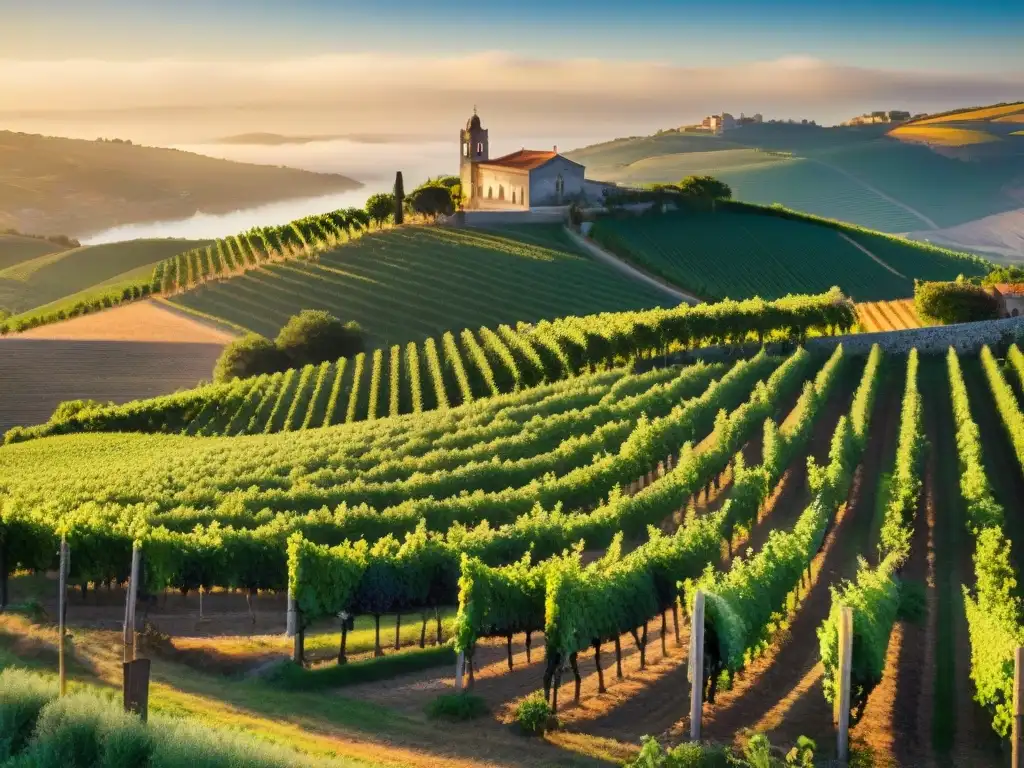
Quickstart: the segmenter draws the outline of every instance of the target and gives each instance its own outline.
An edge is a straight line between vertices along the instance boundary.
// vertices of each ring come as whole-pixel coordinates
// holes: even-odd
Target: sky
[[[767,116],[806,117],[830,124],[871,109],[926,111],[1024,98],[1024,3],[1019,0],[859,0],[850,3],[827,0],[731,0],[722,3],[681,0],[520,0],[513,2],[450,0],[370,0],[0,0],[0,126],[41,130],[51,123],[88,134],[100,126],[172,134],[191,141],[236,126],[249,130],[375,131],[444,133],[474,105],[518,132],[556,118],[569,134],[643,132],[696,120],[711,111],[762,112]]]

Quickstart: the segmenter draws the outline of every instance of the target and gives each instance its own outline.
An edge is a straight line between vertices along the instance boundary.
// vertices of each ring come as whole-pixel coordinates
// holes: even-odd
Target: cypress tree
[[[394,224],[399,225],[403,224],[404,200],[404,187],[403,183],[402,172],[398,171],[396,174],[396,178],[393,191],[395,201]]]

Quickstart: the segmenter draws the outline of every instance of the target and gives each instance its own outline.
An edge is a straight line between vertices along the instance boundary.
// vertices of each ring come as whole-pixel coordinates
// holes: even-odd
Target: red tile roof
[[[527,150],[523,149],[501,157],[482,162],[481,165],[489,165],[498,166],[520,170],[531,170],[541,166],[558,156],[555,151],[547,151]]]
[[[990,286],[1003,295],[1024,295],[1024,283],[1001,283]]]

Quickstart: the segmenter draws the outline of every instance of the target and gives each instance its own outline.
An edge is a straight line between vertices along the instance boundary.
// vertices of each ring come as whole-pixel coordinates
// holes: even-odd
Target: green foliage
[[[405,197],[402,171],[397,171],[392,195],[394,204],[393,218],[395,225],[402,225],[404,218]]]
[[[786,766],[799,766],[809,768],[814,765],[814,753],[817,748],[814,741],[804,736],[799,737],[796,745],[783,757],[771,745],[767,737],[762,734],[752,734],[739,755],[725,747],[695,743],[684,743],[667,750],[663,749],[654,737],[643,736],[640,754],[633,760],[624,763],[624,768],[728,768],[732,766],[752,768],[782,768]]]
[[[380,226],[389,220],[396,212],[396,195],[389,193],[375,193],[368,198],[365,205],[365,209],[370,218]],[[396,189],[398,189],[398,183],[396,179]],[[395,223],[401,223],[397,218]]]
[[[538,694],[522,700],[516,707],[515,716],[516,721],[525,733],[531,735],[541,735],[548,727],[549,722],[554,715],[546,700]]]
[[[66,420],[76,416],[83,411],[113,406],[116,404],[111,402],[105,403],[99,401],[88,399],[77,399],[79,400],[62,401],[55,409],[49,421],[58,422]]]
[[[454,209],[452,193],[449,188],[439,185],[424,185],[413,191],[407,198],[407,205],[413,212],[433,218],[442,215],[450,215]]]
[[[926,589],[924,583],[917,581],[909,581],[902,578],[899,585],[899,604],[897,616],[897,620],[918,624],[922,623],[927,615],[927,608]]]
[[[214,382],[226,382],[236,378],[249,378],[282,370],[288,366],[289,360],[273,342],[257,334],[249,334],[232,342],[226,346],[218,359],[213,372]],[[67,422],[77,414],[71,413],[62,418],[59,422]]]
[[[816,330],[850,327],[857,320],[852,304],[837,291],[813,297],[789,297],[768,303],[757,299],[661,310],[564,318],[516,328],[480,329],[478,337],[464,331],[459,356],[466,381],[474,397],[531,386],[707,343],[741,343],[754,338],[766,340],[799,339]],[[252,379],[242,389],[221,384],[89,412],[87,418],[80,414],[44,425],[9,432],[5,442],[23,441],[41,436],[82,431],[148,431],[196,433],[201,425],[191,426],[196,417],[234,424],[230,434],[264,432],[275,401],[264,411],[256,398],[246,420],[240,417],[239,401],[267,393],[265,387],[277,388],[281,381]],[[411,341],[390,356],[387,399],[389,415],[428,410],[443,402],[433,387],[424,395],[424,375],[430,375],[436,387],[436,372],[421,364],[427,352]],[[368,415],[371,366],[338,359],[333,384],[340,389],[330,391],[326,424],[365,419]],[[456,387],[450,387],[442,370],[444,399],[450,404],[463,402]],[[252,340],[240,345],[239,360],[245,360],[250,345],[272,355],[265,342]],[[218,382],[229,375],[234,353],[225,352],[224,364],[218,367]],[[358,389],[359,397],[345,400],[339,412],[337,396]],[[289,397],[310,395],[302,390],[290,393]],[[287,415],[291,399],[282,405]]]
[[[680,194],[685,197],[713,200],[732,198],[732,190],[728,184],[711,176],[705,175],[703,176],[689,176],[681,180],[677,186]]]
[[[46,704],[57,697],[57,688],[52,682],[44,680],[41,676],[12,668],[8,668],[0,672],[0,761],[4,761],[21,752],[27,745],[34,731],[40,712]]]
[[[920,318],[943,324],[950,324],[995,319],[999,317],[999,304],[996,298],[985,288],[963,281],[952,282],[916,282],[914,289],[915,308]]]
[[[465,692],[453,694],[442,694],[427,704],[426,713],[429,718],[452,721],[464,721],[481,717],[489,712],[485,699]]]
[[[709,635],[717,638],[719,655],[727,671],[734,672],[743,667],[750,657],[767,638],[773,623],[773,616],[785,610],[787,598],[798,585],[803,573],[822,543],[826,528],[839,506],[844,503],[864,446],[878,380],[882,353],[876,344],[870,355],[848,416],[841,417],[834,433],[827,466],[819,467],[809,460],[809,481],[814,497],[791,531],[774,530],[760,551],[748,559],[736,558],[728,572],[720,574],[709,568],[701,578],[687,586],[687,604],[691,603],[693,589],[702,588],[706,594],[705,623]]]
[[[422,649],[414,648],[377,657],[353,661],[338,665],[328,665],[307,669],[294,664],[286,664],[276,671],[272,678],[274,684],[286,690],[307,691],[327,690],[357,684],[391,679],[401,675],[444,666],[454,665],[456,656],[450,644]]]
[[[363,351],[365,342],[361,328],[356,322],[343,323],[337,318],[322,310],[304,310],[287,321],[275,340],[278,349],[287,356],[294,366],[301,366],[319,363],[344,357],[353,357]]]

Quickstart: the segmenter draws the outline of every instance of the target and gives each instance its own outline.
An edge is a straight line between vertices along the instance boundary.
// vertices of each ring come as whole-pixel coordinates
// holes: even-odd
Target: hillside
[[[947,146],[957,134],[946,133],[942,146],[900,140],[899,131],[937,130],[935,125],[908,125],[887,136],[888,126],[825,127],[782,124],[747,125],[718,136],[667,132],[652,136],[618,140],[572,151],[567,156],[587,165],[588,177],[631,185],[674,182],[689,174],[713,174],[730,184],[737,199],[760,204],[780,203],[784,206],[886,232],[914,232],[922,240],[930,230],[952,247],[957,248],[956,233],[946,234],[946,229],[1024,208],[1024,140],[1014,134],[1020,127],[1003,114],[1004,122],[984,123],[987,134],[1000,138],[965,148]],[[981,235],[966,238],[958,247],[983,251],[987,240]],[[964,130],[979,131],[979,122],[965,122]],[[996,221],[987,221],[982,228],[999,227]]]
[[[156,240],[136,240],[62,250],[49,248],[33,258],[26,258],[0,270],[0,308],[16,316],[48,313],[98,294],[110,293],[122,285],[134,284],[152,273],[155,264],[168,257],[197,246],[204,245],[206,241],[160,239]],[[0,241],[0,255],[4,245]]]
[[[176,150],[138,146],[120,142],[85,141],[0,131],[0,229],[11,227],[24,231],[83,235],[127,223],[191,217],[195,212],[222,213],[289,198],[309,197],[357,188],[359,183],[342,175],[314,173],[286,168],[230,162]]]
[[[20,235],[0,233],[0,271],[19,263],[30,260],[43,255],[63,250],[63,247],[47,240],[39,238],[28,237]]]
[[[784,217],[771,210],[745,209],[737,204],[717,212],[685,211],[631,218],[603,218],[593,225],[591,237],[620,257],[706,299],[778,298],[793,292],[818,293],[836,284],[855,301],[877,301],[912,297],[914,279],[953,280],[960,274],[972,276],[985,274],[990,267],[975,258],[860,229],[825,226],[799,216]]]
[[[979,354],[854,356],[841,347],[826,355],[805,351],[637,371],[615,367],[433,413],[411,414],[369,423],[235,438],[155,434],[66,435],[0,448],[7,571],[15,598],[55,611],[54,580],[27,571],[53,572],[62,535],[73,557],[67,596],[77,685],[116,682],[122,668],[110,649],[125,609],[122,582],[138,545],[145,564],[147,638],[160,632],[160,649],[145,648],[157,681],[149,698],[155,713],[202,714],[209,725],[240,724],[301,750],[288,764],[307,764],[324,754],[359,759],[366,743],[416,751],[409,765],[590,765],[634,756],[643,734],[687,733],[688,647],[696,629],[720,640],[704,649],[723,682],[712,701],[697,701],[704,739],[729,746],[755,729],[785,754],[802,736],[816,741],[815,760],[834,762],[838,627],[844,607],[871,620],[852,623],[852,745],[884,765],[921,765],[925,759],[997,768],[1007,728],[994,704],[976,705],[978,679],[1009,691],[1024,613],[1012,590],[1024,563],[1016,547],[1024,526],[1012,513],[1024,479],[1012,438],[1023,417],[1014,392],[1024,357],[1012,347],[1003,366],[987,348]],[[456,652],[471,660],[474,672],[461,679],[482,710],[469,728],[425,723],[422,711],[453,688]],[[6,611],[0,622],[18,640],[6,653],[53,674],[53,630]],[[543,689],[562,726],[545,739],[523,738],[512,728],[518,704]],[[281,643],[287,606],[298,627],[289,649]],[[51,684],[36,711],[57,696]],[[356,619],[339,628],[339,612]]]
[[[173,303],[272,337],[290,317],[303,309],[324,309],[345,320],[357,320],[372,339],[373,347],[423,339],[446,330],[531,322],[563,315],[646,308],[674,303],[665,293],[628,279],[580,252],[558,225],[529,225],[497,231],[414,226],[367,234],[320,254],[314,259],[268,263],[237,276],[208,281],[170,298]]]

